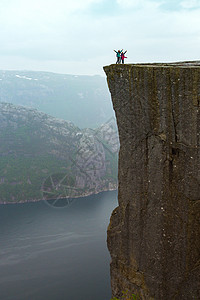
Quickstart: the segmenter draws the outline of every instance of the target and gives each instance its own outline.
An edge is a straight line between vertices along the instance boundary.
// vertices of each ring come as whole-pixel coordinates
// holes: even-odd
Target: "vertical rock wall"
[[[142,299],[168,300],[175,299],[187,300],[194,299],[200,299],[200,137],[200,62],[191,62],[190,63],[125,65],[112,65],[104,67],[117,119],[120,141],[119,168],[119,206],[113,211],[108,229],[108,246],[111,256],[111,281],[113,296],[122,298],[122,291],[129,291],[135,294],[139,294]]]

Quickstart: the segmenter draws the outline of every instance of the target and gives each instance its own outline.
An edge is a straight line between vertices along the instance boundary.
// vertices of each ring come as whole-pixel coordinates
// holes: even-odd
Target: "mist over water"
[[[57,209],[47,205],[43,201],[35,203],[16,204],[4,205],[0,205],[0,299],[5,300],[92,300],[109,300],[111,296],[109,267],[110,259],[106,244],[106,231],[112,210],[117,206],[117,192],[105,192],[97,195],[76,199],[68,206]]]

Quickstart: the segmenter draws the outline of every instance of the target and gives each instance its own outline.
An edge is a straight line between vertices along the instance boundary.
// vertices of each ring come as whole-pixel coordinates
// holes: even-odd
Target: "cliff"
[[[108,229],[108,246],[111,256],[111,282],[113,295],[121,299],[123,290],[140,295],[141,299],[165,300],[170,299],[200,299],[199,281],[200,277],[200,138],[200,62],[182,62],[184,63],[156,64],[112,65],[104,67],[113,104],[117,119],[120,141],[119,166],[118,174],[119,186],[118,200],[120,205],[113,211]]]

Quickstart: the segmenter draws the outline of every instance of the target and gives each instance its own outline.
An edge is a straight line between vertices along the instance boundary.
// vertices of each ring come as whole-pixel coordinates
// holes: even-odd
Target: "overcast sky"
[[[200,0],[0,0],[0,69],[35,70],[71,74],[84,74],[89,75],[98,74],[103,75],[102,66],[115,62],[115,54],[112,49],[128,49],[126,63],[194,60],[198,60],[200,55]]]

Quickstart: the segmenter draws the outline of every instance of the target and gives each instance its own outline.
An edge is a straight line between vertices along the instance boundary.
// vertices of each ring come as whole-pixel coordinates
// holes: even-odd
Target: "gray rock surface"
[[[178,299],[184,300],[195,299],[200,299],[200,61],[164,64],[111,65],[104,67],[117,119],[120,142],[119,167],[119,192],[118,196],[119,206],[113,211],[108,229],[108,246],[111,256],[111,281],[113,296],[122,299],[122,290],[139,295],[141,299],[153,299],[157,300]]]

